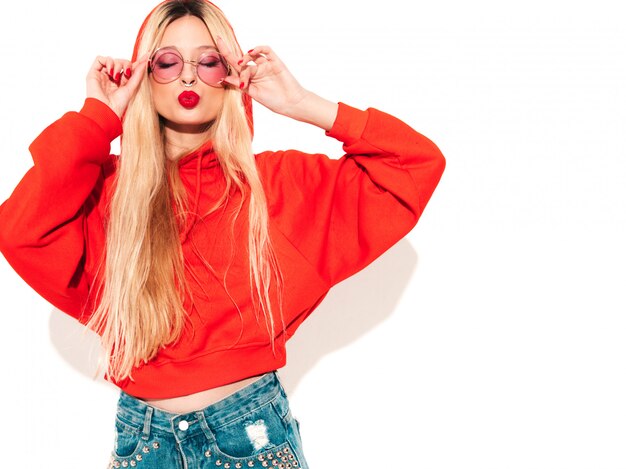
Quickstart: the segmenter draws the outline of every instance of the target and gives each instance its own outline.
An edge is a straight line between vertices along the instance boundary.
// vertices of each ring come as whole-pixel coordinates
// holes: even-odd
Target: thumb
[[[144,77],[147,68],[148,62],[148,57],[149,56],[145,55],[131,65],[131,76],[127,81],[126,85],[132,96],[136,90],[139,84]]]
[[[110,101],[111,107],[121,119],[125,113],[126,108],[138,89],[139,85],[144,77],[147,66],[148,60],[147,58],[142,58],[131,65],[131,76],[124,85],[117,89],[111,96]]]

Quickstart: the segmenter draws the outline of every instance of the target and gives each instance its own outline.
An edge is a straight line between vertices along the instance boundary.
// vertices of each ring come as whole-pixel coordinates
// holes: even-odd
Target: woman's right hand
[[[87,92],[87,97],[96,98],[109,106],[121,119],[131,99],[134,95],[145,73],[148,62],[148,54],[132,64],[130,61],[121,59],[114,59],[110,57],[98,56],[91,67],[86,78]]]

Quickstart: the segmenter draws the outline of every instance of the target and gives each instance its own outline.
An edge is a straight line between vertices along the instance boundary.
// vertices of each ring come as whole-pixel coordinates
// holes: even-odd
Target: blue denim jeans
[[[148,405],[143,401],[121,392],[116,418],[116,434],[115,447],[111,457],[109,468],[165,469],[237,469],[252,468],[293,469],[309,469],[303,455],[298,423],[292,416],[286,395],[275,372],[271,372],[235,393],[203,409],[185,414],[170,413]]]

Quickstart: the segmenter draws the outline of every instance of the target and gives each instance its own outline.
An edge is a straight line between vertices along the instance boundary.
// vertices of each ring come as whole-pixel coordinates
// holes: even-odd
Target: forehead
[[[209,46],[216,47],[216,46],[206,26],[202,20],[194,16],[185,16],[174,21],[167,26],[158,47],[175,47],[182,51],[189,50],[194,50],[204,46]]]

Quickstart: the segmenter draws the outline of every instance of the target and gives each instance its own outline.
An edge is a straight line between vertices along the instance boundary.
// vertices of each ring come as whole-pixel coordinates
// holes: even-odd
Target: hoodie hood
[[[213,150],[213,145],[211,141],[207,141],[198,149],[180,158],[178,162],[180,171],[189,174],[189,171],[195,171],[195,188],[191,195],[190,203],[192,216],[187,221],[186,225],[182,230],[180,234],[181,243],[187,239],[189,233],[197,221],[198,213],[198,208],[202,186],[202,175],[204,171],[220,167],[217,156]],[[166,0],[156,5],[144,20],[137,35],[133,50],[131,62],[135,62],[138,57],[139,44],[141,40],[146,25],[153,14],[160,6],[171,1],[181,2],[181,0]],[[252,100],[248,94],[242,92],[241,97],[251,134],[253,134]],[[228,25],[233,33],[238,50],[235,52],[242,53],[241,48],[236,38],[232,26],[229,22]],[[216,5],[211,2],[203,0],[213,7],[221,11]]]

